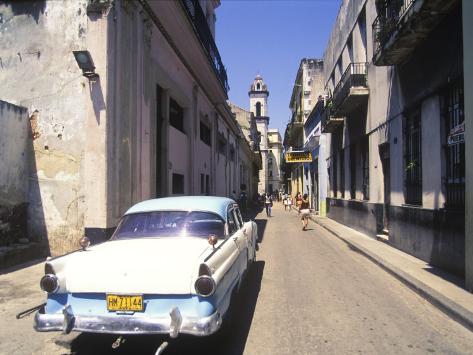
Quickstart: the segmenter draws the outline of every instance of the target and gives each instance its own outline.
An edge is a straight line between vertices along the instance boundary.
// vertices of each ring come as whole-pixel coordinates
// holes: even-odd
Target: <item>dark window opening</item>
[[[175,194],[184,194],[184,176],[183,174],[179,174],[173,173],[172,176],[172,193]]]
[[[337,168],[338,161],[337,157],[338,153],[335,153],[333,157],[333,162],[332,166],[333,174],[332,173],[333,179],[333,194],[334,198],[337,198],[338,192],[338,181],[337,183],[338,175],[338,166]]]
[[[235,149],[233,145],[231,145],[230,148],[230,159],[231,161],[235,161]]]
[[[170,101],[170,110],[169,115],[170,121],[170,125],[182,132],[185,133],[184,128],[184,113],[183,109],[176,101],[171,98]]]
[[[225,138],[221,135],[219,135],[218,142],[218,152],[223,155],[226,156],[227,143]]]
[[[201,141],[205,143],[206,145],[211,146],[211,130],[206,124],[201,121],[200,124],[200,137]]]
[[[369,140],[366,136],[362,143],[362,149],[361,153],[362,157],[362,164],[363,174],[362,187],[363,199],[365,200],[369,200]]]
[[[258,102],[256,104],[256,115],[257,117],[261,116],[261,104],[262,103]]]
[[[345,198],[345,149],[342,149],[340,152],[340,185],[341,197],[344,198]]]
[[[204,195],[205,193],[205,176],[204,174],[200,174],[200,180],[201,194]]]
[[[350,145],[350,198],[352,199],[356,199],[356,146],[357,145],[354,144]]]
[[[406,116],[404,123],[404,159],[405,181],[405,204],[422,205],[422,165],[421,142],[421,118],[420,111],[418,110]]]
[[[205,179],[205,187],[206,195],[210,195],[210,181],[209,176],[210,175],[206,174]]]

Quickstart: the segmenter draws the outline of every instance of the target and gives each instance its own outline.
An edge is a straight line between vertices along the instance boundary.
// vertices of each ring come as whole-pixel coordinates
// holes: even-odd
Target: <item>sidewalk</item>
[[[473,294],[462,288],[463,280],[428,264],[385,243],[374,239],[329,218],[312,215],[311,220],[318,224],[359,252],[367,257],[400,280],[451,317],[473,331]]]

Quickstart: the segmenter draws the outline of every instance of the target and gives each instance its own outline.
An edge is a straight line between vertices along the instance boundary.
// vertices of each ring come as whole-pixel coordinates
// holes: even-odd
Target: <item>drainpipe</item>
[[[473,98],[473,44],[470,37],[466,35],[473,32],[473,1],[467,0],[462,0],[463,29],[464,77],[464,93],[465,131],[465,218],[465,286],[471,292],[473,292],[473,219],[470,217],[473,216],[473,101],[467,98]]]

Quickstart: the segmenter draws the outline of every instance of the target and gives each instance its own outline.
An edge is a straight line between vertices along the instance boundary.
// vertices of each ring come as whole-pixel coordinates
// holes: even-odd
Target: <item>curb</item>
[[[314,218],[315,217],[310,217],[310,219],[347,244],[349,247],[363,255],[409,287],[447,315],[467,328],[471,331],[473,331],[473,313],[466,309],[462,306],[441,294],[426,284],[395,266],[391,264],[386,260],[382,258],[363,247],[355,243],[344,238],[344,237],[321,221]]]

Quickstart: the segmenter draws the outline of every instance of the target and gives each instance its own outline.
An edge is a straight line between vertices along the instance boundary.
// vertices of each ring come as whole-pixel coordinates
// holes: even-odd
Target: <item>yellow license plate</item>
[[[141,295],[107,295],[107,309],[110,311],[143,311],[143,299]]]

